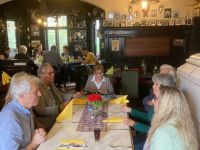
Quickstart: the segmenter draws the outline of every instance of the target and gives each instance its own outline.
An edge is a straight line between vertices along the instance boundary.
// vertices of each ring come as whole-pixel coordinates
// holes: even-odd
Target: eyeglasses
[[[52,72],[44,73],[41,74],[49,74],[47,75],[55,74],[55,72],[53,70]]]

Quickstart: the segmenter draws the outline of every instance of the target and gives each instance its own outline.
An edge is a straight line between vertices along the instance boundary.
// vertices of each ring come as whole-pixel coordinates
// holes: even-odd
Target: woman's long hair
[[[174,87],[161,87],[160,91],[160,95],[158,99],[159,100],[158,107],[154,115],[149,132],[147,140],[148,143],[151,143],[151,140],[153,136],[157,129],[163,125],[170,120],[174,120],[174,123],[172,124],[177,130],[185,147],[185,150],[197,150],[198,148],[197,136],[195,130],[194,124],[192,118],[187,100],[183,94],[178,88]]]

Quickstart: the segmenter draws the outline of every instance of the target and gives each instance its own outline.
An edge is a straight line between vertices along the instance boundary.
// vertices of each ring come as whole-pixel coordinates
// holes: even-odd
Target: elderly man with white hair
[[[14,58],[17,59],[30,59],[30,56],[27,55],[27,47],[24,45],[20,45],[18,52],[18,54],[16,54]]]
[[[31,108],[37,105],[41,94],[39,90],[38,84],[39,82],[38,78],[29,75],[25,73],[16,73],[12,78],[10,86],[8,95],[9,99],[8,103],[5,105],[0,113],[0,149],[3,150],[15,150],[22,149],[31,150],[36,149],[38,145],[45,141],[47,139],[46,132],[41,128],[34,130],[34,125]]]

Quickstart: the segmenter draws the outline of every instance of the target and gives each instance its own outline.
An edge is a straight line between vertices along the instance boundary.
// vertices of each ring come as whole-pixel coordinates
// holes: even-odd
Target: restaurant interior
[[[94,68],[94,64],[84,63],[79,58],[79,53],[85,48],[94,54],[99,63],[103,65],[105,73],[110,80],[113,86],[115,95],[127,95],[129,100],[128,106],[144,111],[143,98],[148,95],[153,85],[152,77],[155,73],[159,73],[159,69],[161,65],[166,64],[173,66],[176,70],[176,77],[177,87],[181,89],[187,99],[198,136],[199,142],[200,130],[200,93],[199,95],[200,86],[200,0],[99,0],[0,0],[0,52],[3,52],[6,47],[10,48],[8,58],[0,59],[0,71],[2,78],[0,82],[0,111],[5,104],[4,99],[8,90],[9,84],[4,84],[3,77],[3,71],[11,77],[16,73],[23,71],[37,76],[37,70],[42,63],[36,58],[35,51],[35,47],[40,43],[45,54],[55,45],[58,53],[62,59],[64,67],[51,66],[56,70],[55,77],[55,84],[60,91],[67,94],[83,91],[86,83]],[[41,145],[40,149],[46,149],[48,145],[52,143],[53,150],[57,147],[56,142],[60,140],[60,137],[68,139],[64,134],[58,131],[64,126],[59,124],[54,126],[49,133],[50,137],[58,137],[55,141],[53,139],[47,140],[47,145]],[[134,144],[134,139],[124,147],[123,143],[107,147],[102,136],[98,144],[90,144],[97,147],[89,147],[89,149],[99,149],[111,150],[117,147],[120,149],[130,149]],[[27,46],[27,53],[34,64],[32,66],[28,59],[16,59],[15,55],[17,54],[21,45]],[[63,59],[65,54],[63,46],[66,46],[74,56],[74,62],[68,62]],[[128,128],[128,133],[120,133],[133,137],[136,133],[133,128]],[[74,123],[82,115],[75,114],[71,123]],[[109,140],[116,135],[111,132],[107,139]],[[127,128],[119,128],[122,126],[117,126],[116,130],[121,129],[119,133]],[[77,106],[73,109],[79,113],[79,106]],[[73,138],[73,132],[69,132],[71,138]],[[89,135],[85,134],[83,138],[87,139]],[[70,131],[74,129],[67,124]],[[119,135],[121,139],[126,137]]]

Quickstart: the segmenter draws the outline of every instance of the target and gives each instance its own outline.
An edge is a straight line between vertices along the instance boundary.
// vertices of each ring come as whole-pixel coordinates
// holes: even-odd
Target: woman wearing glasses
[[[92,92],[93,93],[98,92],[104,94],[113,94],[114,92],[113,87],[109,79],[109,78],[104,76],[104,69],[103,65],[99,64],[100,63],[96,63],[93,69],[93,75],[90,76],[87,81],[85,86],[84,91],[88,92]]]

